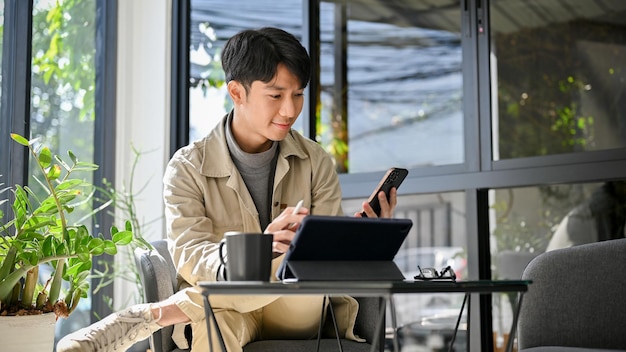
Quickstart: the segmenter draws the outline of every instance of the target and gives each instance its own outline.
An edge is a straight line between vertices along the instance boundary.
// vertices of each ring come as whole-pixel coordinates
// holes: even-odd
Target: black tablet
[[[403,280],[404,278],[393,260],[408,234],[412,226],[412,221],[408,219],[364,218],[341,216],[329,216],[309,215],[303,219],[277,273],[279,279],[296,281],[311,280]]]

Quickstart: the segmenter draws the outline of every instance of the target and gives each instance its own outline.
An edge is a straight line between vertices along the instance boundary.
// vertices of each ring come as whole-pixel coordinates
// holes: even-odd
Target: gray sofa
[[[166,239],[150,242],[156,250],[146,250],[139,248],[134,253],[135,259],[144,288],[144,298],[146,302],[155,302],[163,300],[173,294],[177,284],[175,268],[168,250]],[[344,352],[362,352],[371,351],[372,342],[376,333],[376,325],[382,303],[382,299],[375,297],[356,297],[359,307],[355,329],[356,334],[368,342],[362,343],[341,339],[341,346]],[[317,350],[317,340],[266,340],[253,342],[244,347],[244,352],[266,352],[287,351],[291,352],[308,351],[312,352]],[[171,337],[173,328],[168,327],[155,332],[150,339],[150,344],[153,352],[187,352],[190,351],[177,349]],[[335,338],[326,337],[321,339],[320,351],[339,351],[339,345]],[[384,333],[377,344],[376,351],[382,351],[384,346]]]
[[[533,281],[524,297],[518,325],[518,343],[520,351],[530,352],[557,351],[581,352],[592,351],[626,351],[626,239],[616,239],[555,250],[544,253],[532,260],[523,272],[522,278]]]

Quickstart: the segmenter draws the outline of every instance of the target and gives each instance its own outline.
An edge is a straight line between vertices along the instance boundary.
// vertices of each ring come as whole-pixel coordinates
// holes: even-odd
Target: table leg
[[[508,352],[512,352],[513,350],[514,340],[516,332],[517,324],[519,315],[521,308],[524,292],[519,292],[518,294],[518,298],[517,307],[514,313],[513,320],[508,339],[506,351]]]
[[[335,332],[336,338],[340,352],[343,352],[343,350],[340,337],[337,323],[333,308],[332,301],[329,296],[329,309],[331,316]]]
[[[389,298],[390,313],[391,315],[393,335],[392,337],[393,341],[394,351],[400,351],[398,338],[398,334],[397,319],[394,301],[393,300],[393,296],[390,295]]]
[[[224,340],[214,314],[208,298],[208,293],[205,292],[203,295],[204,301],[205,317],[207,328],[208,339],[210,351],[213,352],[213,347],[211,329],[211,322],[212,320],[216,332],[218,336],[222,351],[223,352],[227,352]]]
[[[453,351],[453,347],[457,334],[464,310],[464,308],[468,299],[470,294],[466,293],[464,296],[464,300],[463,300],[457,320],[452,338],[449,345],[449,352]]]

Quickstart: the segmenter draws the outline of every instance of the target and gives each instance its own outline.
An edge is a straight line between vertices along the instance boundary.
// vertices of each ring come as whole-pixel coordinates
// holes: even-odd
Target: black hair
[[[279,64],[285,65],[287,69],[299,79],[302,88],[306,87],[309,81],[311,73],[311,63],[310,58],[306,50],[295,36],[281,29],[269,27],[259,29],[245,30],[238,33],[229,39],[225,45],[221,59],[227,82],[235,80],[241,83],[247,90],[254,81],[268,82],[274,78]]]

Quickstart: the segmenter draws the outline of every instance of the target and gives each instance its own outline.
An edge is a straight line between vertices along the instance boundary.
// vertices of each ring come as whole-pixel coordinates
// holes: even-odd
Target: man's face
[[[255,153],[265,151],[271,147],[272,141],[279,141],[285,138],[302,110],[304,98],[301,82],[285,66],[279,64],[276,75],[270,82],[253,81],[247,93],[239,82],[233,81],[229,82],[229,92],[235,104],[232,128],[235,139],[244,152]]]

